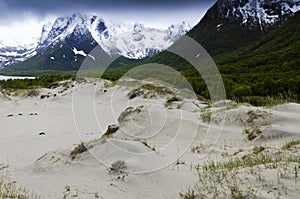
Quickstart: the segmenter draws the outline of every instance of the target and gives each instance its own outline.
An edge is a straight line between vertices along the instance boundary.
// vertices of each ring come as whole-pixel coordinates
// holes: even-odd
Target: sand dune
[[[0,98],[1,119],[0,162],[3,166],[9,162],[9,167],[2,170],[11,170],[11,179],[44,198],[177,198],[200,181],[195,166],[200,165],[205,165],[210,161],[225,162],[233,158],[252,157],[254,146],[261,146],[265,148],[258,153],[274,154],[281,153],[299,157],[299,146],[296,142],[293,151],[282,150],[282,146],[293,139],[297,140],[300,136],[300,105],[292,103],[269,108],[241,105],[228,101],[211,104],[197,100],[197,98],[188,92],[169,88],[170,92],[158,92],[154,89],[145,89],[135,90],[134,86],[112,85],[109,81],[89,79],[85,81],[77,82],[66,81],[55,86],[51,89],[40,89],[38,95],[29,97],[18,91],[18,95],[5,96],[1,93]],[[274,198],[274,195],[265,188],[255,187],[255,176],[245,168],[241,168],[239,172],[240,178],[248,176],[256,192],[258,198]],[[281,196],[284,198],[298,198],[300,189],[295,189],[295,180],[291,177],[283,180],[288,187],[287,194]],[[267,178],[272,178],[278,171],[260,168],[260,172]],[[109,134],[105,134],[109,125],[115,125],[113,132]],[[143,83],[156,85],[156,83],[145,82]],[[214,197],[208,193],[207,198]],[[230,190],[226,192],[230,196]]]

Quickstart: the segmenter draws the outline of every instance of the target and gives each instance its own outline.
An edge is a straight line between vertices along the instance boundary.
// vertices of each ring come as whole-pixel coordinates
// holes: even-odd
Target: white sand
[[[191,96],[187,98],[181,97],[181,101],[173,102],[165,109],[165,101],[172,96],[158,94],[153,98],[141,96],[129,100],[127,94],[134,88],[119,86],[107,86],[108,82],[92,80],[70,87],[73,83],[53,89],[42,89],[38,97],[9,96],[8,98],[0,93],[0,128],[0,163],[9,163],[12,177],[17,183],[38,194],[44,198],[75,198],[134,198],[179,198],[179,193],[186,190],[197,182],[198,177],[190,165],[202,164],[210,160],[225,160],[229,158],[226,154],[233,154],[240,149],[245,150],[238,155],[249,153],[256,144],[278,148],[289,140],[300,137],[300,104],[287,104],[268,109],[245,106],[234,106],[229,102],[216,104],[213,108],[208,109],[206,104],[200,102]],[[259,126],[263,133],[252,141],[247,140],[243,129]],[[126,165],[123,173],[117,172],[109,172],[108,167],[117,160],[124,160]],[[112,137],[99,140],[110,124],[117,124],[121,127]],[[71,157],[70,153],[76,144],[84,141],[89,150]],[[213,113],[211,125],[202,121],[204,110],[211,110]],[[191,146],[199,146],[204,139],[206,148],[199,154],[191,153]],[[135,108],[142,106],[138,112],[134,111],[118,121],[119,116],[129,107]],[[290,189],[291,194],[282,198],[298,198],[300,190]],[[249,118],[249,110],[262,115],[252,121]],[[262,193],[260,198],[272,198],[275,196]],[[145,139],[150,147],[154,147],[155,151],[141,143]],[[40,99],[40,95],[50,95],[50,98]],[[186,162],[176,166],[176,159]],[[292,187],[294,180],[284,182]],[[225,113],[225,126],[221,129]],[[66,186],[70,186],[70,191],[66,191]],[[266,176],[275,174],[266,172]]]

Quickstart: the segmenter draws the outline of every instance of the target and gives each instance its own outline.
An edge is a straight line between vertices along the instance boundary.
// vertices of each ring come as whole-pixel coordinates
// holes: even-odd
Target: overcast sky
[[[0,40],[4,40],[10,38],[39,36],[43,24],[48,21],[52,21],[59,16],[66,16],[76,12],[85,13],[93,13],[103,17],[109,20],[128,22],[133,23],[137,21],[153,27],[166,28],[171,24],[178,23],[185,21],[190,22],[192,26],[198,22],[208,9],[217,0],[0,0]]]

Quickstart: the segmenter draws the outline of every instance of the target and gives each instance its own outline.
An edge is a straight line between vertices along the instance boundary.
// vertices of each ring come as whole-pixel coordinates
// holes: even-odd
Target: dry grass
[[[283,150],[287,150],[297,145],[300,145],[300,140],[292,140],[288,142],[283,146],[282,147]]]
[[[27,189],[17,185],[16,183],[11,181],[10,178],[10,174],[7,170],[5,174],[2,170],[2,172],[0,178],[0,199],[40,199],[40,196],[37,195],[32,192],[28,191]]]
[[[236,199],[251,198],[258,198],[262,194],[272,194],[270,198],[279,198],[283,195],[287,196],[290,190],[297,188],[298,175],[300,166],[300,157],[291,155],[287,157],[286,155],[271,155],[263,152],[265,148],[261,147],[254,147],[254,153],[245,156],[241,158],[236,158],[223,162],[211,162],[204,165],[200,165],[198,164],[193,167],[198,175],[198,181],[194,186],[179,194],[180,197],[185,199],[206,198],[232,198]],[[291,180],[295,179],[295,185],[289,188],[286,184],[286,180]],[[269,176],[265,174],[269,172]]]
[[[110,171],[121,172],[127,168],[127,167],[125,163],[126,162],[122,160],[119,160],[115,161],[115,162],[111,164],[109,171],[110,169]]]
[[[70,155],[72,158],[73,160],[76,156],[77,155],[83,153],[86,151],[87,151],[87,149],[84,143],[82,142],[76,146],[70,153]]]

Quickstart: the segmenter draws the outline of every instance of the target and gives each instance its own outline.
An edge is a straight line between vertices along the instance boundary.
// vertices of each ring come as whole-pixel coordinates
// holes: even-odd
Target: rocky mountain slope
[[[35,55],[36,54],[35,49],[37,45],[38,41],[38,39],[37,38],[33,38],[27,39],[22,38],[17,40],[9,41],[11,40],[1,41],[0,39],[0,68],[9,65],[22,61]]]
[[[152,56],[166,49],[182,36],[186,34],[191,28],[188,24],[184,22],[178,25],[172,25],[165,30],[146,27],[142,23],[129,24],[112,22],[106,21],[102,18],[98,16],[91,16],[77,13],[70,16],[57,18],[54,23],[50,23],[43,26],[41,36],[38,42],[29,49],[24,48],[22,53],[20,52],[18,57],[15,58],[10,56],[2,57],[2,61],[6,60],[4,65],[12,64],[21,61],[20,68],[34,64],[31,69],[46,69],[44,68],[59,70],[72,70],[82,63],[80,62],[98,43],[103,50],[109,54],[117,54],[130,59],[141,59]],[[3,46],[2,50],[5,55],[9,53],[4,50],[8,48]],[[51,62],[57,62],[56,66],[51,66]],[[22,63],[25,59],[33,57],[26,62]],[[63,65],[68,68],[59,68]],[[81,52],[80,55],[76,53]]]
[[[255,41],[267,33],[274,28],[277,27],[285,21],[300,9],[300,0],[289,0],[285,1],[279,0],[219,0],[212,8],[211,7],[203,18],[191,31],[189,35],[200,43],[210,53],[214,55],[240,48]]]
[[[241,37],[244,33],[245,47],[240,47],[236,50],[231,44],[230,40],[225,40],[219,41],[219,46],[216,47],[216,50],[221,50],[220,45],[229,49],[221,53],[217,51],[209,51],[217,54],[212,54],[222,76],[227,93],[227,97],[231,97],[268,96],[278,96],[278,98],[287,98],[291,100],[297,99],[300,93],[300,82],[299,69],[300,61],[298,55],[300,51],[299,35],[300,12],[298,11],[285,21],[264,33],[257,39],[249,44],[245,44],[254,38],[247,37],[247,32],[237,32]],[[185,76],[193,87],[196,93],[209,98],[209,94],[205,83],[201,76],[187,61],[165,50],[164,52],[146,61],[138,64],[141,65],[147,63],[160,63],[171,67],[175,69]],[[254,100],[249,102],[259,105],[265,104],[264,100],[257,100],[258,98],[253,97]],[[121,67],[120,70],[115,70],[112,76],[122,76],[124,70]],[[207,46],[213,47],[214,41],[205,40]],[[221,34],[217,38],[233,37],[234,36]],[[129,69],[137,65],[132,65],[126,69]],[[199,34],[206,34],[199,30]],[[199,42],[200,38],[194,37]],[[260,31],[259,25],[257,30]],[[190,35],[194,32],[195,28]]]

